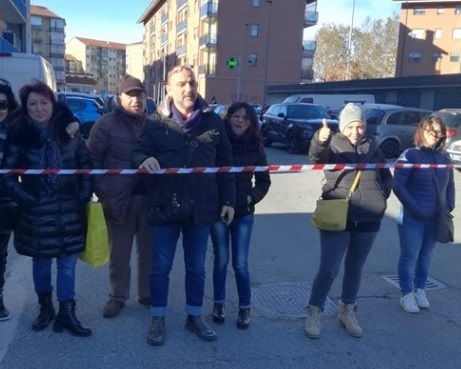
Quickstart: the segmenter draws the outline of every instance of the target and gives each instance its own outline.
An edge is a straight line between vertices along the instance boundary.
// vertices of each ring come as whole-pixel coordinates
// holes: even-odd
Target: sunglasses
[[[9,104],[8,101],[4,100],[0,101],[0,110],[4,110],[8,109]]]

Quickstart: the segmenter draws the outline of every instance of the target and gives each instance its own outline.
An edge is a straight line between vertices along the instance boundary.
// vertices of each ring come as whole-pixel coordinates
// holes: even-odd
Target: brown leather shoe
[[[200,338],[206,341],[216,341],[218,337],[216,333],[207,326],[203,321],[201,316],[188,315],[187,318],[185,328],[190,331],[196,334]]]
[[[105,306],[103,310],[103,316],[107,318],[115,317],[115,316],[119,315],[119,314],[121,310],[125,305],[125,303],[114,299],[110,299]]]
[[[147,341],[148,343],[155,346],[159,346],[164,345],[165,341],[165,332],[166,334],[165,325],[165,318],[163,317],[154,317],[153,316],[151,325],[149,331],[148,330]]]

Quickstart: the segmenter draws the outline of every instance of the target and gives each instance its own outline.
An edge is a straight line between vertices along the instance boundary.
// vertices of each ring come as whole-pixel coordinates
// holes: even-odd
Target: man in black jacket
[[[148,204],[148,222],[153,225],[152,264],[150,283],[152,322],[147,338],[148,342],[153,345],[163,345],[165,341],[165,318],[167,307],[169,277],[179,236],[182,235],[186,273],[186,306],[187,318],[185,327],[203,340],[212,341],[217,339],[216,333],[210,329],[202,319],[202,311],[205,277],[205,270],[204,266],[209,234],[211,225],[220,218],[230,223],[234,214],[235,190],[234,175],[227,173],[217,174],[195,174],[179,175],[161,174],[149,176],[151,180]],[[161,168],[198,167],[213,167],[232,166],[232,157],[231,148],[221,119],[209,109],[206,103],[197,92],[197,83],[193,70],[188,66],[177,66],[169,71],[167,79],[167,96],[160,105],[157,111],[146,124],[133,159],[134,164],[153,173]]]

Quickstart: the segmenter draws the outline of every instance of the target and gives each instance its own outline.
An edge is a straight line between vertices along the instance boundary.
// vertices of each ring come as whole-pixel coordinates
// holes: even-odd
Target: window
[[[415,29],[411,31],[411,37],[415,39],[425,39],[425,30],[423,29]]]
[[[452,38],[455,39],[461,39],[461,28],[455,28],[454,27],[453,32]]]
[[[451,55],[450,53],[450,62],[452,62],[459,63],[460,61],[460,54],[456,53],[452,53]]]
[[[461,14],[461,6],[455,6],[454,13],[454,14],[458,14],[457,15]]]
[[[413,52],[409,53],[409,62],[412,63],[417,63],[421,62],[421,53],[417,52]]]
[[[255,25],[251,25],[250,35],[253,37],[258,37],[259,31],[259,25],[257,24],[253,24]]]
[[[425,15],[425,8],[423,7],[415,7],[413,10],[413,15]]]
[[[253,3],[253,7],[259,7],[260,5],[260,1],[258,0],[253,0],[252,3]]]
[[[437,10],[437,15],[443,14],[444,10],[444,8],[442,7],[438,7]]]
[[[439,52],[434,52],[432,55],[432,60],[433,62],[437,62],[441,57],[441,53]]]
[[[250,54],[248,60],[248,62],[249,66],[253,67],[257,66],[257,55],[255,54]]]
[[[442,29],[440,28],[438,28],[434,30],[434,39],[441,39],[442,37]]]
[[[31,25],[34,26],[41,26],[42,24],[42,18],[37,16],[32,16],[30,17],[31,21]]]

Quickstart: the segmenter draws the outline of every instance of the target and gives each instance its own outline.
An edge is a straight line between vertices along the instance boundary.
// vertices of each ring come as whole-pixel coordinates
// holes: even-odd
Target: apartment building
[[[30,27],[29,18],[30,0],[0,0],[0,52],[25,52],[30,53],[31,49],[30,36]]]
[[[461,1],[446,0],[442,1],[407,0],[393,1],[401,4],[399,42],[396,67],[396,77],[401,77],[423,75],[433,75],[461,73]]]
[[[135,77],[141,80],[144,80],[144,45],[142,41],[137,43],[127,44],[126,47],[126,73]]]
[[[65,20],[47,8],[42,6],[34,5],[30,5],[30,12],[31,39],[32,47],[32,53],[40,55],[49,61],[53,66],[56,78],[56,82],[58,89],[64,89],[65,85],[65,61],[64,57],[65,53]]]
[[[316,1],[310,0],[153,0],[137,22],[144,24],[145,63],[145,82],[150,95],[160,101],[164,95],[164,82],[167,70],[176,64],[189,64],[194,67],[199,85],[199,91],[209,102],[214,94],[219,103],[229,103],[236,100],[244,100],[257,103],[264,103],[266,86],[299,83],[301,79],[301,67],[303,55],[303,28],[313,25],[311,11],[306,7]]]
[[[66,43],[66,52],[74,57],[82,63],[83,70],[90,75],[96,80],[96,92],[104,95],[117,93],[117,85],[120,78],[125,75],[126,55],[126,44],[119,43],[108,41],[98,40],[79,37],[74,37]]]

